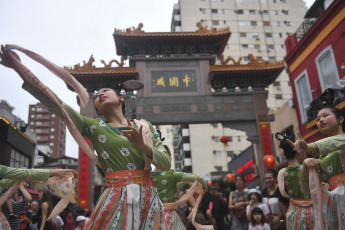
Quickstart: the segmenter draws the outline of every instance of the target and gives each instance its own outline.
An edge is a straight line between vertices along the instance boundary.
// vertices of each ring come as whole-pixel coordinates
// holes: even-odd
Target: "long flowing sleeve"
[[[58,106],[52,101],[43,93],[38,89],[30,83],[26,82],[24,82],[22,86],[22,88],[28,92],[43,104],[48,110],[50,112],[57,115],[61,120],[65,120],[64,119]],[[65,103],[60,99],[58,97],[55,93],[55,96],[68,114],[77,128],[78,128],[79,132],[82,132],[84,128],[84,123],[83,116],[81,115],[71,107]]]
[[[200,184],[206,187],[206,183],[203,178],[202,178],[199,176],[195,174],[189,173],[183,173],[183,175],[181,179],[181,182],[187,183],[189,183],[187,182],[192,183],[196,180],[198,180]]]
[[[343,135],[338,135],[325,138],[315,142],[313,143],[317,146],[319,154],[322,155],[329,153],[333,151],[345,149],[345,134],[341,134]]]

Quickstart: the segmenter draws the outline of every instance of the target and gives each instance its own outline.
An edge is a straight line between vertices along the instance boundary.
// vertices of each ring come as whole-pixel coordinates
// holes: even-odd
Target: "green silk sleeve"
[[[206,183],[203,178],[202,178],[199,176],[195,174],[188,173],[184,173],[181,179],[181,183],[182,182],[188,183],[186,182],[192,183],[196,180],[197,180],[201,183],[200,184],[206,187]]]
[[[152,154],[153,156],[151,160],[151,163],[163,171],[167,171],[170,169],[171,165],[171,158],[168,153],[164,147],[162,142],[158,139],[160,138],[155,138],[153,141]]]
[[[1,181],[11,180],[15,181],[14,183],[19,180],[32,181],[47,181],[49,178],[50,173],[48,169],[29,169],[13,168],[1,165],[0,168],[2,169],[0,170],[1,176]]]
[[[317,146],[319,154],[322,155],[338,150],[340,150],[345,149],[345,134],[341,134],[343,135],[338,135],[325,138],[315,142],[313,143]]]
[[[58,106],[52,101],[43,93],[33,85],[31,83],[25,82],[24,82],[22,86],[22,88],[28,92],[43,104],[48,110],[50,112],[57,115],[60,119],[64,121],[64,119],[60,110]],[[82,132],[84,128],[84,123],[83,116],[81,115],[71,107],[63,102],[62,100],[58,98],[58,96],[53,93],[65,110],[68,114],[79,131]]]

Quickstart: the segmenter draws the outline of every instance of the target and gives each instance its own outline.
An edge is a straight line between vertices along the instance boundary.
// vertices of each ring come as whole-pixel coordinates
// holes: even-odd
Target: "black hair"
[[[262,209],[258,207],[254,207],[252,210],[251,215],[251,222],[252,226],[255,226],[254,214],[259,213],[257,214],[261,214],[262,218],[261,221],[262,227],[265,223],[265,217]]]
[[[256,192],[252,192],[248,194],[248,198],[251,199],[251,195],[254,194],[257,196],[259,204],[260,203],[262,202],[262,195]]]
[[[318,110],[318,114],[322,109],[328,109],[334,114],[336,118],[338,123],[340,122],[340,118],[343,117],[345,119],[345,117],[342,111],[339,109],[335,107],[331,106],[326,106],[321,108]],[[345,132],[345,120],[344,120],[342,124],[342,131]]]
[[[278,173],[275,169],[268,169],[266,172],[266,174],[271,174],[275,180],[276,178],[277,180]]]
[[[206,218],[206,214],[208,207],[209,209],[209,205],[211,201],[211,193],[208,191],[206,191],[202,198],[202,199],[198,208],[201,212]]]
[[[290,134],[289,130],[287,129],[282,132],[277,132],[275,135],[276,139],[280,141],[279,147],[282,149],[283,149],[286,159],[290,160],[294,158],[296,154],[296,153],[291,146],[286,140],[288,139],[292,141],[293,142],[295,142],[295,140]]]
[[[234,181],[230,181],[228,185],[228,186],[230,190],[231,191],[235,191],[237,188]]]
[[[41,192],[43,193],[41,202],[44,203],[42,202],[47,202],[48,204],[48,210],[47,217],[49,216],[53,209],[53,204],[51,191],[47,189],[45,189]]]
[[[245,178],[241,175],[237,175],[235,176],[235,180],[236,182],[236,178],[240,177],[243,181],[245,183],[246,183]]]

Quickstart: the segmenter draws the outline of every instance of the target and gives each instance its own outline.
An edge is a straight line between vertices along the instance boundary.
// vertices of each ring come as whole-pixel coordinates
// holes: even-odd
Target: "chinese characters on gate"
[[[196,83],[195,71],[153,71],[152,74],[152,92],[188,92],[195,91],[197,90]]]

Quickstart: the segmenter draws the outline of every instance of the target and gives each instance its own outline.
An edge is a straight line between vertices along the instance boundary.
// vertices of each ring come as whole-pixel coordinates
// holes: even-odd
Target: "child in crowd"
[[[262,209],[258,207],[254,207],[252,210],[251,214],[251,218],[249,226],[249,230],[270,230],[270,226],[265,222],[265,219],[264,214]]]

